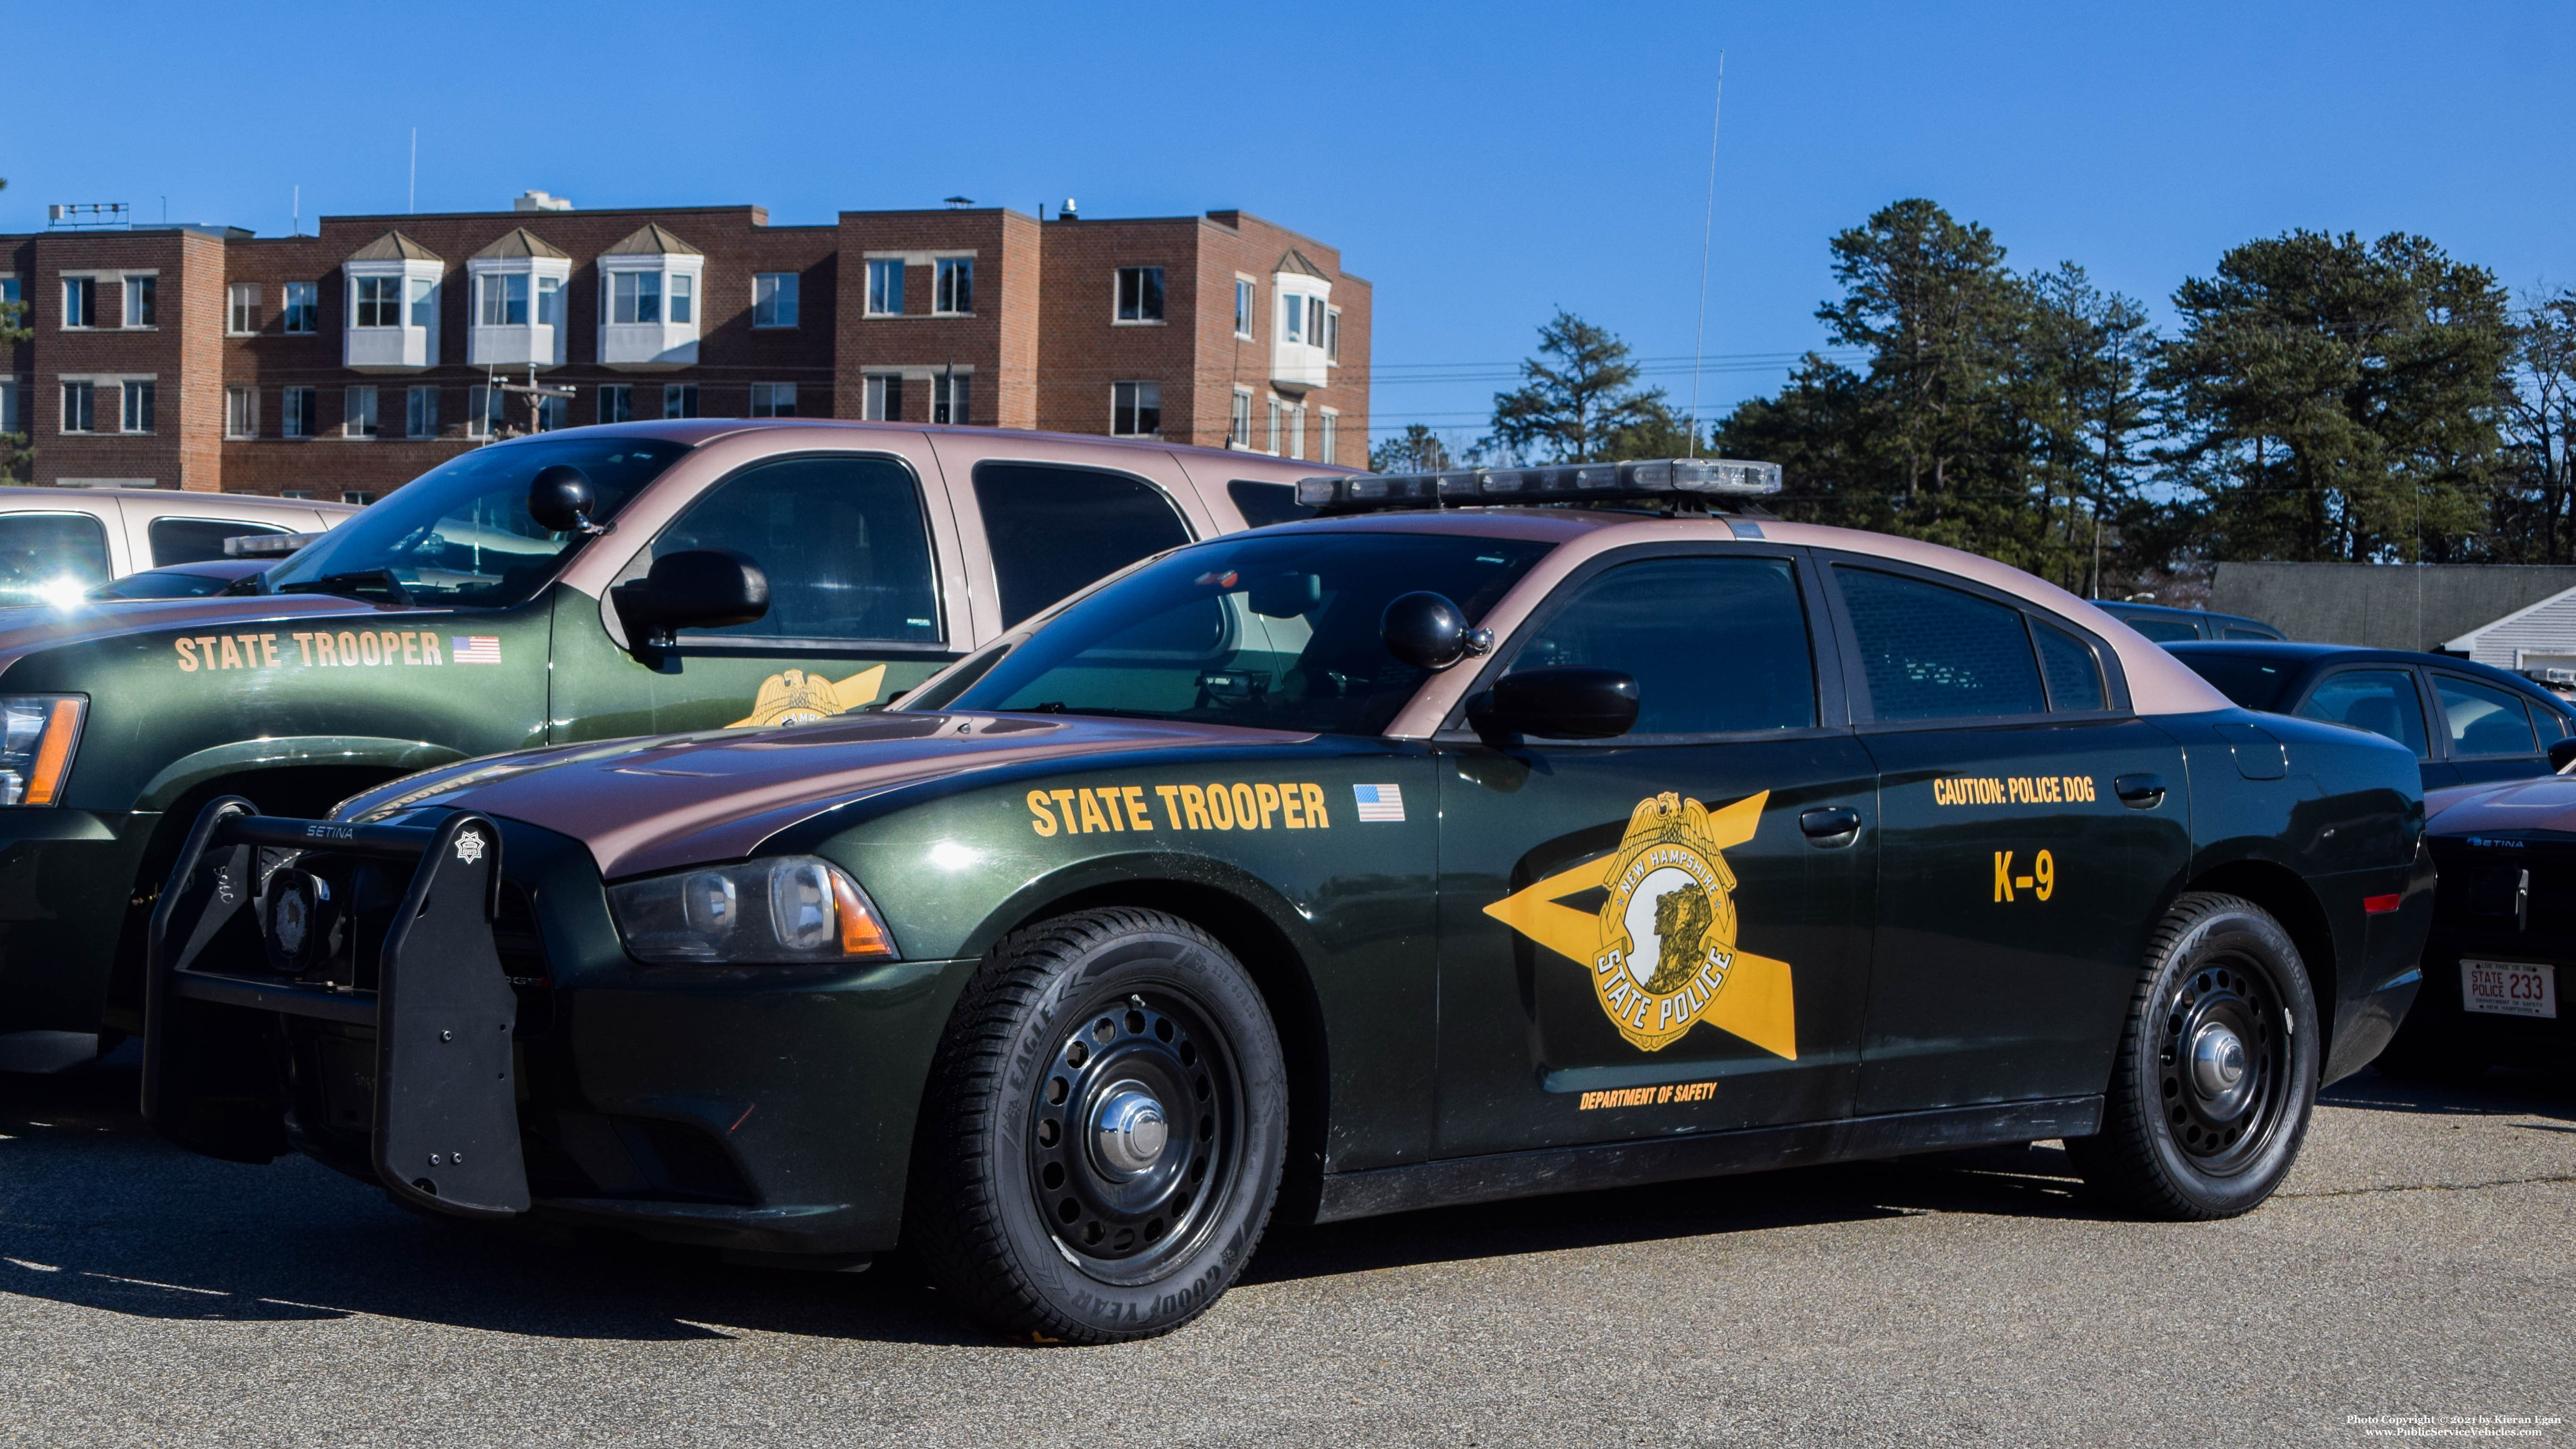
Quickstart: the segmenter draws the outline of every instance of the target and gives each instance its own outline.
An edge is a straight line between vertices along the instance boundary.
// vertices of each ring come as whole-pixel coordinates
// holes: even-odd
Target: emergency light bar
[[[1327,514],[1384,509],[1416,509],[1489,505],[1585,503],[1716,495],[1755,496],[1779,493],[1783,474],[1778,464],[1717,459],[1669,459],[1625,462],[1459,470],[1403,475],[1342,475],[1302,479],[1297,485],[1298,502]]]

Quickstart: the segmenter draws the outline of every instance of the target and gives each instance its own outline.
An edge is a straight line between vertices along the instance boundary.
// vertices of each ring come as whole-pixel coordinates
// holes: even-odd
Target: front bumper
[[[643,968],[622,953],[592,860],[578,842],[512,821],[459,813],[431,825],[359,826],[256,818],[245,801],[221,801],[200,820],[155,922],[146,1049],[146,1113],[168,1136],[209,1155],[260,1161],[299,1149],[425,1210],[469,1216],[534,1217],[623,1228],[653,1237],[763,1253],[842,1254],[881,1251],[896,1241],[915,1116],[930,1056],[972,961],[894,963],[863,968]],[[321,875],[367,863],[403,881],[394,927],[354,930],[351,961],[315,981],[270,971],[253,904],[272,871],[286,863]],[[457,846],[470,833],[490,842],[466,861]]]
[[[39,1032],[98,1033],[108,1012],[112,967],[148,843],[162,816],[149,812],[107,812],[23,807],[0,809],[0,1033]]]

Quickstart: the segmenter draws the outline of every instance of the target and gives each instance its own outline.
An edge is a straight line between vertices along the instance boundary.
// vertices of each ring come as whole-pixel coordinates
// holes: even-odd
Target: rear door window
[[[2128,619],[2124,621],[2135,631],[2151,641],[2161,643],[2198,640],[2201,636],[2196,626],[2188,622],[2154,619]]]
[[[2318,683],[2294,712],[2301,717],[2366,730],[2407,745],[2421,760],[2430,756],[2419,694],[2411,671],[2400,669],[2356,669],[2335,672]]]
[[[2032,627],[2053,712],[2093,712],[2110,708],[2110,699],[2099,658],[2092,645],[2067,630],[2033,620]]]
[[[1865,568],[1838,565],[1835,571],[1857,643],[1874,719],[1885,722],[2044,714],[2049,707],[2029,629],[2020,610],[1952,588]]]
[[[2523,700],[2511,692],[2438,671],[2432,675],[2443,716],[2452,755],[2459,758],[2536,756],[2541,749]]]
[[[1227,485],[1229,497],[1250,528],[1314,517],[1315,507],[1298,502],[1294,484],[1248,480],[1232,480]]]
[[[112,574],[105,526],[96,517],[82,512],[0,513],[0,606],[76,601],[92,587],[107,580]]]
[[[996,577],[1004,629],[1010,628],[1087,585],[1138,560],[1191,540],[1184,517],[1160,491],[1137,477],[1107,471],[1036,464],[986,462],[975,466],[972,478]]]
[[[225,559],[224,540],[236,537],[281,535],[290,531],[278,526],[197,518],[165,517],[152,519],[146,529],[153,566],[158,567]]]
[[[692,548],[737,549],[759,565],[769,581],[771,607],[763,619],[703,638],[754,640],[939,642],[942,635],[928,527],[919,485],[910,469],[895,459],[868,455],[796,457],[753,467],[701,496],[653,542],[653,558]]]

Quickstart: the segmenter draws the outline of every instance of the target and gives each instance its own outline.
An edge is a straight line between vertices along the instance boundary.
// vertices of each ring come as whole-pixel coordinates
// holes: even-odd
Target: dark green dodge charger
[[[2290,1169],[2319,1087],[2377,1054],[2412,998],[2432,901],[2414,759],[2370,734],[2242,711],[2127,627],[2024,573],[1928,545],[1711,510],[1724,494],[1776,488],[1776,469],[1702,461],[1305,482],[1320,517],[1192,545],[1141,563],[939,673],[891,711],[502,756],[395,781],[316,821],[271,818],[233,797],[200,817],[154,920],[144,1105],[163,1131],[199,1151],[254,1162],[302,1149],[426,1211],[597,1224],[749,1254],[846,1265],[901,1244],[997,1329],[1088,1342],[1166,1331],[1204,1310],[1240,1272],[1274,1210],[1326,1221],[1448,1203],[1991,1143],[2063,1138],[2088,1183],[2138,1213],[2195,1219],[2247,1211]]]

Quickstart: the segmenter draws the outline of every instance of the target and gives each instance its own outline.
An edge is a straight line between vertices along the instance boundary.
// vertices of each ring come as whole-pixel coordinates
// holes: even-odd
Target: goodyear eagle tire
[[[934,1059],[915,1152],[905,1234],[935,1284],[971,1316],[1006,1335],[1102,1344],[1157,1335],[1196,1318],[1229,1288],[1251,1255],[1273,1208],[1285,1157],[1287,1088],[1278,1037],[1259,992],[1232,954],[1200,928],[1164,912],[1119,907],[1079,911],[1028,927],[1000,941],[967,986]]]
[[[2323,1046],[2312,987],[2298,949],[2277,921],[2258,906],[2235,896],[2200,892],[2183,894],[2149,939],[2146,959],[2114,1061],[2100,1134],[2065,1144],[2077,1170],[2098,1195],[2127,1210],[2159,1218],[2194,1220],[2238,1215],[2264,1202],[2286,1176],[2302,1143],[2314,1108]]]

